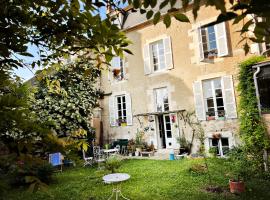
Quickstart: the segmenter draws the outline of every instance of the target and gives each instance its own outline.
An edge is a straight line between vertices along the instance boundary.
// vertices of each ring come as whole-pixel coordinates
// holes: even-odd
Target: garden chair
[[[121,150],[121,154],[125,156],[126,155],[127,156],[128,155],[127,146],[122,146]]]
[[[87,157],[84,150],[82,150],[84,162],[84,167],[88,165],[92,166],[93,162],[93,157]]]
[[[59,152],[55,153],[49,154],[49,163],[54,167],[59,167],[60,165],[60,169],[57,171],[61,171],[62,172],[63,161],[63,157],[61,153]]]
[[[103,157],[105,156],[102,152],[99,146],[93,146],[93,157],[94,155],[93,159],[94,157],[93,161],[96,163],[98,163],[98,169],[102,169],[101,168],[100,164],[103,163],[105,163],[106,159]]]

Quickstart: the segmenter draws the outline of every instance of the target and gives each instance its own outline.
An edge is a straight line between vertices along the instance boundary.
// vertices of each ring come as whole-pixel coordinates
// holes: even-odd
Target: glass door
[[[171,122],[170,115],[163,115],[164,123],[165,136],[166,140],[166,148],[172,148],[173,146],[172,147],[173,142],[172,137],[172,131]]]

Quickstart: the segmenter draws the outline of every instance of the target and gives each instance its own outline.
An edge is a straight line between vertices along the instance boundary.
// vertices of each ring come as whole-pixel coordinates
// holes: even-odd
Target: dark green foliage
[[[89,136],[93,137],[93,129],[90,124],[90,116],[94,108],[98,106],[98,102],[97,101],[101,94],[99,90],[95,86],[97,78],[100,74],[100,70],[91,64],[81,64],[78,62],[61,67],[61,69],[47,76],[38,82],[37,89],[33,101],[32,108],[38,115],[40,121],[49,123],[51,128],[54,129],[59,136],[65,136],[70,135],[74,132],[80,130],[85,130]]]
[[[249,155],[251,160],[253,160],[253,164],[261,169],[263,164],[263,151],[269,148],[269,139],[267,135],[265,124],[263,122],[259,112],[258,105],[253,77],[254,70],[253,72],[252,66],[266,59],[263,57],[253,57],[239,64],[240,69],[238,89],[240,93],[239,113],[240,121],[240,135],[244,145],[243,147],[245,152]]]
[[[111,171],[111,173],[115,173],[117,169],[119,169],[122,163],[121,158],[118,156],[113,156],[109,157],[106,161],[105,166],[107,170]]]

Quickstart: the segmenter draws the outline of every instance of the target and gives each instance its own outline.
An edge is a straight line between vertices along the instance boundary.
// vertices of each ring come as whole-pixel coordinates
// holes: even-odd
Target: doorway
[[[168,148],[172,147],[172,135],[171,122],[170,115],[168,114],[164,115],[158,115],[158,119],[159,137],[159,146],[162,148]]]

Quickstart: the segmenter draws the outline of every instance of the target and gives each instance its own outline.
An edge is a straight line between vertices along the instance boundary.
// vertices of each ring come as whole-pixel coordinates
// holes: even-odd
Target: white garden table
[[[104,149],[103,152],[106,153],[106,154],[108,158],[110,154],[120,153],[119,152],[119,150],[115,148],[116,149]]]
[[[121,192],[121,182],[125,181],[129,179],[130,179],[130,175],[125,173],[112,173],[114,174],[110,174],[103,176],[103,178],[104,182],[108,184],[113,184],[112,194],[109,198],[108,200],[110,200],[114,195],[115,193],[115,199],[118,200],[119,196],[120,196],[124,199],[129,200],[128,198],[124,197],[122,193]]]

